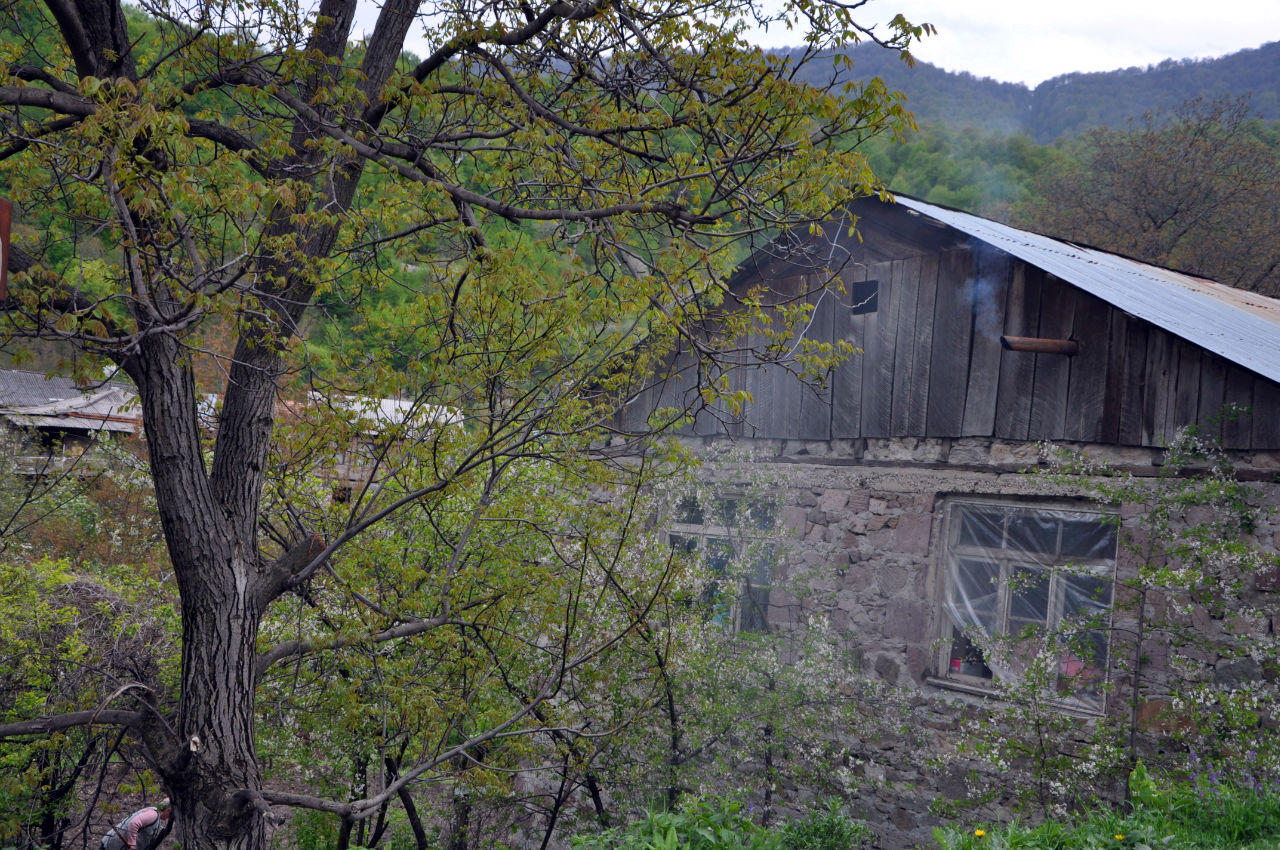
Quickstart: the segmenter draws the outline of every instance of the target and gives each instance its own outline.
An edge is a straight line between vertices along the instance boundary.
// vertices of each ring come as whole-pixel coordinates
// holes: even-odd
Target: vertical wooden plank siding
[[[1231,363],[1226,370],[1225,387],[1223,405],[1232,405],[1237,413],[1225,417],[1223,425],[1223,446],[1229,449],[1241,449],[1248,448],[1251,442],[1253,411],[1252,411],[1255,380],[1253,373]]]
[[[908,328],[900,323],[900,332],[912,339],[913,355],[909,395],[906,399],[906,416],[901,434],[905,436],[926,436],[927,410],[931,381],[931,358],[934,341],[934,320],[940,261],[938,253],[934,252],[924,256],[921,262],[916,286],[917,298],[914,326]],[[897,400],[897,392],[895,387],[895,404]]]
[[[1059,354],[1036,354],[1035,375],[1033,388],[1029,440],[1061,439],[1064,431],[1069,380],[1072,358]],[[1072,335],[1077,288],[1046,273],[1042,289],[1039,336],[1051,339],[1068,339]]]
[[[1174,388],[1173,402],[1168,408],[1165,432],[1169,437],[1188,425],[1195,423],[1198,420],[1201,364],[1201,348],[1178,338],[1175,347],[1177,373]]]
[[[1207,352],[1202,352],[1200,367],[1200,382],[1198,394],[1198,408],[1196,419],[1204,434],[1221,443],[1223,438],[1223,407],[1225,402],[1227,361],[1220,356]]]
[[[891,211],[862,228],[867,244],[849,242],[850,260],[829,283],[830,269],[800,265],[776,258],[767,265],[775,298],[807,297],[816,307],[802,337],[818,342],[848,341],[861,351],[837,367],[820,395],[780,365],[750,365],[755,357],[744,355],[729,388],[751,394],[741,422],[721,404],[699,412],[687,432],[807,440],[901,437],[991,436],[1009,440],[1047,439],[1158,447],[1192,422],[1229,448],[1280,450],[1280,385],[1153,325],[992,246],[950,231],[895,219]],[[683,408],[699,403],[699,359],[686,348],[672,358],[668,379],[638,390],[634,401],[619,411],[619,420],[636,428],[659,406]],[[1076,356],[1006,351],[999,344],[1001,334],[1077,341]],[[852,285],[865,279],[878,281],[877,312],[853,316]],[[1225,404],[1253,409],[1234,422],[1222,415]],[[748,345],[758,356],[768,341],[757,331]],[[751,282],[740,275],[734,290]]]
[[[1143,404],[1143,424],[1142,445],[1160,445],[1171,436],[1166,430],[1168,419],[1168,410],[1171,405],[1175,387],[1176,363],[1172,336],[1163,330],[1151,327],[1148,337],[1147,359],[1144,382],[1145,388]]]
[[[1129,322],[1123,311],[1112,308],[1108,312],[1109,322],[1108,356],[1105,375],[1105,386],[1099,441],[1115,444],[1120,442],[1120,433],[1128,343],[1127,334]]]
[[[893,380],[889,432],[895,436],[910,435],[909,414],[913,398],[919,393],[926,392],[926,388],[918,384],[918,371],[915,364],[917,328],[917,316],[922,258],[907,258],[895,264],[894,273],[895,302],[897,314],[895,339],[895,365]]]
[[[1008,253],[984,245],[976,254],[975,275],[969,289],[973,315],[973,333],[962,432],[966,436],[991,436],[994,432],[998,394],[1002,347],[999,340],[1005,323],[1005,309],[1013,263]]]
[[[1147,358],[1150,334],[1155,330],[1145,321],[1126,317],[1126,336],[1119,434],[1119,442],[1124,445],[1145,445],[1149,428],[1145,427]]]
[[[794,432],[800,439],[813,440],[829,440],[831,436],[831,384],[829,376],[824,386],[820,387],[795,379],[800,389],[799,402],[796,406],[797,423]],[[808,328],[804,332],[805,339],[831,344],[834,314],[839,300],[837,291],[825,287],[814,291],[809,300],[816,303]],[[814,282],[828,283],[826,275],[814,277]]]
[[[972,275],[974,266],[972,253],[965,248],[946,251],[941,258],[934,315],[933,340],[930,362],[930,386],[927,413],[927,432],[931,437],[961,437],[965,404],[972,329],[972,308],[965,296],[965,283]]]
[[[865,343],[862,377],[861,435],[865,437],[888,437],[888,412],[890,408],[893,378],[894,346],[890,333],[897,327],[894,314],[896,297],[893,285],[893,262],[883,262],[872,265],[868,271],[869,278],[879,280],[878,310],[865,316]]]
[[[767,409],[763,410],[761,416],[762,436],[777,438],[797,438],[799,404],[803,394],[810,392],[793,373],[789,372],[787,366],[780,364],[770,364],[763,367],[768,381]],[[809,291],[811,285],[809,276],[801,275],[771,284],[771,289],[785,300],[800,298]],[[761,339],[761,345],[767,344],[769,340]],[[772,329],[777,330],[782,326],[778,324]],[[795,328],[795,334],[801,329]]]
[[[1001,356],[996,419],[994,426],[994,435],[1005,439],[1026,440],[1029,432],[1035,369],[1035,356],[1024,352],[1002,350]],[[1038,336],[1042,272],[1020,260],[1014,260],[1007,300],[1004,332],[1009,336]]]
[[[743,385],[752,398],[744,411],[743,434],[749,437],[759,437],[772,436],[778,423],[774,421],[776,414],[778,384],[783,378],[781,367],[757,362],[758,355],[765,347],[767,340],[757,328],[750,334],[747,347],[749,357],[756,361],[756,365],[745,367]]]
[[[1251,449],[1280,449],[1280,385],[1258,375],[1255,380],[1253,400],[1252,434]]]
[[[1079,344],[1079,351],[1071,360],[1068,392],[1063,437],[1068,440],[1096,442],[1101,437],[1107,387],[1106,373],[1109,360],[1110,328],[1109,321],[1113,309],[1100,299],[1082,291],[1077,291],[1072,336]]]
[[[867,267],[860,263],[846,265],[841,275],[844,291],[841,295],[840,304],[833,318],[833,339],[846,339],[860,351],[840,365],[832,379],[832,403],[831,432],[834,439],[851,439],[861,436],[862,375],[865,353],[865,315],[852,315],[852,297],[853,283],[868,280]]]

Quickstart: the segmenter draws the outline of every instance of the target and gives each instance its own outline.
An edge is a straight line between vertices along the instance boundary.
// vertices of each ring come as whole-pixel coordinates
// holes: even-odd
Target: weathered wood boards
[[[741,422],[727,424],[706,413],[698,419],[696,432],[805,440],[905,437],[985,437],[1021,441],[1052,440],[1160,447],[1185,425],[1196,424],[1231,448],[1280,448],[1280,386],[1123,311],[1100,299],[999,249],[898,209],[882,205],[862,209],[861,243],[836,233],[821,236],[847,255],[830,286],[812,262],[790,271],[776,256],[760,266],[761,275],[740,274],[734,286],[781,285],[790,297],[804,297],[818,306],[804,335],[825,342],[847,340],[862,351],[837,369],[820,392],[803,385],[782,366],[749,366],[734,381],[753,398]],[[1075,341],[1076,355],[1005,350],[999,343],[1001,335]],[[874,312],[854,310],[853,284],[874,280],[877,292]],[[1222,417],[1225,404],[1250,409],[1250,416]]]

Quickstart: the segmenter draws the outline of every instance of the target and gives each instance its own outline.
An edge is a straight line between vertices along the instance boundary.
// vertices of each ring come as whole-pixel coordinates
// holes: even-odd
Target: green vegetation
[[[580,835],[573,838],[573,850],[854,850],[871,845],[873,834],[861,823],[847,816],[836,801],[829,801],[825,807],[812,810],[804,816],[788,820],[776,829],[760,826],[752,818],[751,810],[739,802],[726,798],[714,797],[687,800],[678,810],[650,812],[644,819],[616,829],[593,835]]]
[[[883,186],[1018,221],[1044,177],[1098,164],[1105,136],[1044,148],[1025,137],[927,128],[900,149],[883,144],[913,124],[899,97],[873,77],[840,97],[792,84],[789,66],[742,43],[731,21],[707,21],[704,3],[659,3],[636,19],[607,3],[582,11],[554,2],[533,26],[525,3],[489,4],[486,28],[463,13],[441,24],[436,58],[412,63],[390,23],[360,46],[289,4],[200,4],[198,18],[163,19],[86,2],[56,20],[24,6],[6,19],[0,178],[22,207],[18,244],[31,259],[11,276],[12,336],[76,346],[72,368],[86,376],[110,359],[136,382],[155,463],[146,474],[104,478],[89,490],[4,490],[3,568],[0,838],[61,843],[90,790],[170,792],[184,848],[257,850],[267,844],[266,812],[274,806],[301,810],[287,833],[298,846],[501,847],[514,825],[543,839],[617,822],[656,800],[663,806],[636,825],[578,839],[583,850],[662,847],[840,850],[869,840],[836,804],[777,827],[783,776],[836,796],[854,793],[856,756],[839,741],[890,726],[911,750],[902,695],[859,678],[860,662],[826,622],[778,636],[731,635],[735,588],[759,589],[767,543],[740,528],[736,562],[717,564],[665,544],[656,524],[690,486],[688,458],[661,438],[706,402],[741,401],[720,378],[752,323],[772,322],[758,356],[814,376],[849,354],[849,345],[789,351],[806,305],[723,315],[726,277],[751,247]],[[1257,724],[1256,705],[1196,699],[1170,706],[1173,719],[1226,706],[1227,722],[1196,726],[1215,761],[1233,755]],[[648,422],[620,435],[615,412],[669,379],[675,352],[696,361],[700,379],[684,404],[652,405]],[[972,752],[1033,767],[1036,802],[1046,812],[1066,798],[1047,778],[1081,761],[1043,746]],[[798,3],[782,14],[828,16],[813,55],[860,33],[847,6]],[[1071,790],[1134,759],[1112,736]],[[1036,732],[1070,728],[1037,694]],[[1260,127],[1247,153],[1265,158],[1280,140]],[[216,438],[201,391],[218,390]],[[696,796],[705,786],[755,805]],[[898,47],[922,33],[899,20]],[[1149,127],[1160,145],[1179,135]]]
[[[1142,850],[1272,850],[1280,846],[1280,785],[1268,784],[1247,775],[1236,781],[1224,781],[1209,767],[1180,780],[1152,777],[1140,763],[1131,776],[1133,806],[1129,812],[1110,807],[1095,807],[1035,824],[988,825],[983,823],[934,829],[936,843],[944,850]]]

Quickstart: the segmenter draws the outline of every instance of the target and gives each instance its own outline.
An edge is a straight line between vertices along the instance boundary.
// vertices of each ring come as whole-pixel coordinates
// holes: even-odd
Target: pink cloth
[[[131,848],[136,847],[138,835],[140,830],[155,823],[159,818],[159,812],[154,808],[146,808],[136,813],[128,820],[125,839],[126,845]]]

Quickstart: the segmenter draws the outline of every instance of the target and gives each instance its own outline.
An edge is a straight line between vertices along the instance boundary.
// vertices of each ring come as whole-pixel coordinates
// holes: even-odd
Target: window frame
[[[750,546],[763,545],[760,556],[752,566],[751,573],[736,580],[732,599],[724,625],[733,634],[766,634],[773,630],[770,621],[770,595],[776,579],[778,548],[771,542],[777,533],[779,505],[772,505],[767,527],[744,526],[739,523],[707,522],[708,508],[702,505],[702,494],[685,494],[673,507],[662,534],[663,543],[675,549],[681,541],[696,541],[697,545],[693,551],[706,552],[714,546],[721,545],[729,547],[729,565],[750,554]],[[714,502],[710,512],[713,520],[724,518],[719,505],[733,501],[738,507],[733,511],[735,518],[743,509],[750,510],[747,497],[739,492],[709,494]],[[692,498],[704,522],[682,522],[676,520],[682,505]],[[747,599],[758,612],[758,621],[744,626],[744,609]],[[768,581],[762,583],[758,580],[762,568],[767,571]],[[713,586],[706,589],[712,594],[718,589]]]
[[[1062,522],[1058,528],[1053,558],[1042,552],[1037,554],[1053,562],[1047,566],[1049,581],[1046,628],[1057,629],[1064,617],[1066,587],[1071,576],[1087,575],[1106,580],[1108,588],[1104,620],[1096,629],[1106,635],[1106,660],[1100,668],[1098,705],[1091,706],[1070,695],[1050,701],[1065,711],[1094,716],[1106,713],[1115,643],[1113,637],[1120,541],[1116,509],[1094,503],[1054,500],[1031,501],[1012,497],[966,495],[939,500],[944,514],[935,560],[939,576],[937,584],[938,633],[935,676],[929,678],[932,684],[984,696],[999,695],[998,675],[988,667],[991,677],[958,671],[953,667],[954,643],[964,638],[948,610],[958,579],[957,565],[966,558],[999,567],[999,583],[995,608],[1000,635],[1008,635],[1015,589],[1009,579],[1018,569],[1032,566],[1016,555],[1020,550],[959,543],[963,510],[984,508],[1038,515],[1049,513],[1068,514],[1104,522],[1116,529],[1110,559],[1062,555]],[[1002,540],[1009,534],[1006,523]],[[1072,570],[1061,569],[1069,564]]]

